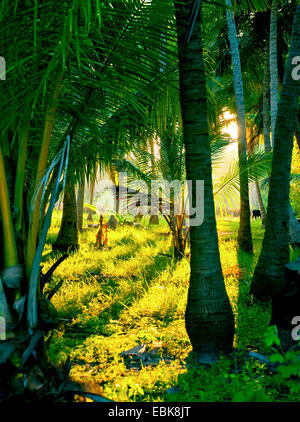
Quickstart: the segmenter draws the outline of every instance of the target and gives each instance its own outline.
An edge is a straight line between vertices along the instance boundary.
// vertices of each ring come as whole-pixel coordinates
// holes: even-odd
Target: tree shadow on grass
[[[123,294],[119,288],[122,277],[103,276],[100,271],[98,275],[99,285],[99,289],[92,292],[88,292],[81,297],[79,303],[77,298],[73,299],[67,306],[67,311],[60,312],[60,317],[74,321],[79,318],[79,322],[66,322],[64,335],[67,336],[72,333],[76,333],[83,341],[88,337],[94,334],[106,336],[111,335],[110,326],[112,320],[117,321],[124,310],[130,307],[137,299],[145,294],[151,285],[151,281],[156,277],[158,273],[164,271],[169,263],[169,258],[162,256],[157,256],[153,258],[153,262],[144,268],[143,277],[137,277],[132,276],[126,277],[128,284],[128,290]],[[96,306],[96,309],[90,315],[79,317],[83,310],[89,311],[89,305]],[[99,297],[99,307],[104,309],[97,312],[97,300]],[[102,297],[107,298],[107,306],[104,302],[100,303]],[[135,287],[138,282],[139,284],[138,288]]]

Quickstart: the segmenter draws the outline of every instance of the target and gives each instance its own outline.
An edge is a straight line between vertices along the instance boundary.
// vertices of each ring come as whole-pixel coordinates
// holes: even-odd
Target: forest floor
[[[45,288],[46,293],[60,281],[64,280],[62,287],[53,297],[52,301],[64,322],[64,326],[54,331],[48,342],[50,358],[56,365],[63,365],[69,355],[71,362],[70,375],[74,381],[84,382],[88,390],[119,402],[136,401],[201,402],[248,401],[297,401],[297,395],[293,396],[285,386],[280,384],[268,366],[256,359],[249,356],[249,350],[267,356],[271,353],[264,340],[270,320],[270,308],[253,303],[249,299],[250,281],[257,261],[263,237],[263,230],[260,219],[251,223],[254,241],[254,254],[252,258],[245,254],[237,254],[237,241],[238,218],[218,219],[220,252],[223,271],[238,264],[245,272],[240,278],[236,275],[226,275],[225,280],[227,292],[234,312],[236,329],[234,344],[234,353],[208,368],[194,364],[190,357],[191,345],[185,330],[184,315],[187,297],[189,274],[189,264],[186,258],[177,263],[167,256],[172,251],[167,226],[162,222],[157,226],[139,228],[124,226],[108,232],[108,244],[103,250],[96,249],[95,244],[97,228],[85,228],[80,237],[80,250],[71,255],[60,265]],[[51,254],[51,245],[58,233],[61,214],[55,210],[42,264],[44,273],[58,259]]]

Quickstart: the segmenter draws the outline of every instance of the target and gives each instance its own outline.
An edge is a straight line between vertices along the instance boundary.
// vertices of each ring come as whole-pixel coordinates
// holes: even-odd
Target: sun
[[[223,112],[223,116],[225,124],[224,125],[222,129],[222,133],[225,133],[228,134],[235,142],[238,138],[238,127],[236,121],[236,116],[228,111],[227,110]]]

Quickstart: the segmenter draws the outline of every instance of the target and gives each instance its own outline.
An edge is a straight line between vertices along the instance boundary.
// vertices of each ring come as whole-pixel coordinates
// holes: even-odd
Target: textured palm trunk
[[[77,225],[79,232],[82,232],[83,224],[83,218],[84,198],[85,180],[84,176],[79,183],[79,188],[77,198]]]
[[[187,178],[195,184],[195,180],[204,180],[204,221],[202,225],[192,226],[190,230],[191,248],[191,271],[186,312],[186,328],[193,347],[194,356],[201,362],[212,362],[217,360],[220,352],[228,353],[232,350],[234,327],[233,315],[226,291],[220,261],[212,185],[212,176],[210,146],[208,132],[206,93],[206,83],[204,69],[201,34],[200,17],[201,11],[194,10],[194,25],[189,25],[189,20],[192,15],[193,5],[200,7],[200,1],[187,0],[184,5],[180,2],[174,1],[175,6],[178,37],[180,89],[180,98],[182,114],[185,150],[186,150],[186,166]],[[195,203],[195,185],[193,191],[193,203]],[[190,37],[188,32],[193,27]]]
[[[292,58],[300,55],[300,6],[297,6],[296,12],[294,20],[290,51],[288,56],[286,68],[278,109],[274,142],[274,150],[271,173],[267,216],[265,233],[260,256],[254,275],[251,287],[251,292],[255,298],[261,301],[265,301],[271,299],[281,290],[285,283],[284,276],[284,265],[289,262],[289,196],[291,163],[293,146],[293,141],[297,120],[298,99],[300,94],[300,81],[297,81],[292,78]]]
[[[270,131],[270,119],[269,115],[270,111],[270,76],[269,53],[269,43],[268,41],[265,50],[264,70],[263,89],[263,120],[264,142],[264,146],[265,152],[271,152]],[[265,225],[266,217],[266,212],[264,207],[260,189],[258,179],[255,182],[257,192],[257,196],[261,213],[262,224]]]
[[[278,73],[277,50],[277,9],[278,5],[277,0],[273,0],[272,4],[270,28],[269,54],[270,64],[268,73],[267,70],[267,56],[265,62],[265,77],[267,72],[269,75],[269,79],[268,81],[264,79],[263,115],[264,123],[264,135],[265,151],[269,151],[272,149],[270,145],[270,134],[267,127],[267,124],[269,128],[269,94],[271,97],[271,115],[272,137],[272,145],[274,144],[273,140],[275,132],[276,117],[278,108]],[[289,238],[291,244],[296,245],[299,243],[300,226],[290,205],[289,206]],[[295,135],[297,140],[299,140],[299,135],[297,138],[297,132],[299,129],[299,123],[297,118]],[[270,68],[271,70],[271,81],[270,78]],[[270,88],[266,86],[270,83]],[[267,93],[267,88],[270,92],[271,93]]]
[[[274,147],[275,127],[276,123],[276,119],[278,107],[278,68],[277,45],[277,18],[278,0],[272,0],[271,12],[270,25],[270,40],[269,44],[270,50],[270,98],[271,120],[271,143],[273,149]]]
[[[53,244],[53,249],[64,250],[68,250],[70,251],[79,249],[78,239],[77,218],[77,205],[76,200],[75,189],[74,184],[68,183],[65,188],[64,194],[63,211],[61,226],[56,240]]]
[[[263,119],[264,141],[264,147],[266,152],[271,151],[270,134],[270,120],[269,116],[270,110],[270,77],[269,54],[269,43],[267,43],[265,54],[264,68],[263,91]]]
[[[246,162],[247,158],[246,125],[244,101],[243,85],[241,67],[238,41],[235,22],[232,10],[231,11],[232,5],[230,0],[226,0],[227,9],[226,14],[232,61],[234,86],[236,105],[238,132],[238,152],[239,162]],[[249,200],[248,173],[243,168],[243,172],[240,172],[240,220],[238,234],[238,244],[240,248],[249,253],[253,253],[253,247],[250,218],[251,219]]]

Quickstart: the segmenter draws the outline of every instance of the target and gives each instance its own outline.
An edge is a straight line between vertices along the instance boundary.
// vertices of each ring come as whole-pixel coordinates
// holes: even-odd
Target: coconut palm
[[[294,19],[290,50],[286,65],[286,69],[279,102],[276,123],[274,142],[274,151],[270,184],[268,204],[268,210],[265,234],[259,261],[255,270],[251,290],[255,298],[259,300],[267,300],[273,297],[280,291],[284,284],[284,265],[289,262],[289,198],[290,170],[294,136],[297,122],[298,99],[300,92],[300,81],[295,81],[292,77],[292,58],[300,54],[300,6],[297,6]]]
[[[216,361],[220,352],[227,352],[231,350],[232,346],[234,328],[232,312],[226,292],[220,262],[212,188],[211,163],[208,129],[206,98],[206,88],[202,47],[202,38],[200,21],[201,15],[201,2],[186,1],[184,5],[180,2],[174,1],[175,8],[178,38],[179,69],[180,81],[180,98],[182,114],[184,143],[185,147],[187,178],[195,183],[196,180],[205,180],[204,204],[205,218],[203,225],[191,227],[191,272],[186,315],[186,328],[192,344],[194,353],[200,361],[206,362]],[[195,191],[192,199],[195,204]]]
[[[247,159],[246,121],[245,112],[243,84],[240,57],[236,27],[232,9],[232,5],[230,0],[226,0],[227,9],[226,14],[228,28],[229,42],[230,40],[234,84],[238,131],[238,152],[240,161]],[[238,245],[245,251],[251,253],[253,252],[253,248],[250,219],[249,190],[247,172],[240,176],[240,187],[241,191],[240,198],[240,221],[238,235]]]
[[[170,13],[167,7],[156,9],[157,4],[143,1],[107,2],[91,1],[72,1],[42,4],[37,2],[32,7],[28,2],[6,1],[1,2],[0,17],[2,35],[0,39],[1,51],[8,63],[6,79],[0,94],[2,111],[0,156],[1,190],[1,224],[3,228],[1,263],[3,269],[0,289],[2,309],[7,321],[8,337],[13,330],[13,337],[1,344],[0,362],[13,368],[5,382],[11,383],[9,390],[13,395],[16,390],[32,392],[31,375],[40,370],[42,382],[39,394],[52,391],[54,395],[63,379],[58,380],[56,369],[50,367],[45,352],[44,335],[58,323],[53,307],[42,295],[40,284],[40,263],[53,208],[59,192],[65,185],[67,164],[71,162],[69,177],[79,178],[90,167],[87,161],[83,167],[75,165],[74,154],[83,138],[98,139],[90,133],[96,131],[125,101],[131,105],[137,119],[145,112],[143,100],[135,94],[147,87],[157,71],[151,65],[161,53],[161,47],[156,37],[156,31],[167,40],[165,51],[171,51],[165,65],[171,64],[172,52]],[[45,208],[47,215],[41,215],[47,190],[52,183],[54,187]],[[73,118],[79,115],[89,102],[90,115],[83,120]],[[22,372],[15,360],[11,361],[12,352],[20,357]],[[91,101],[96,101],[95,97],[99,98],[93,114]],[[84,160],[89,154],[83,154],[76,160]],[[37,362],[32,358],[32,354],[38,357]],[[15,293],[7,295],[7,289]],[[94,154],[93,164],[98,159]],[[134,52],[129,58],[128,51]],[[120,141],[115,137],[115,145]],[[94,150],[91,142],[89,149]]]

